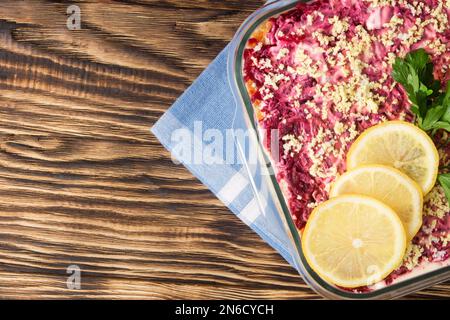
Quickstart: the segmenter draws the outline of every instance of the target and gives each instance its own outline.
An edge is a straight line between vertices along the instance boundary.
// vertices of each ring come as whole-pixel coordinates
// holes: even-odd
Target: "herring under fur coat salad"
[[[353,142],[367,129],[383,122],[400,120],[413,123],[430,135],[439,152],[439,181],[424,198],[422,227],[409,244],[401,265],[383,280],[385,286],[418,271],[449,265],[450,250],[449,245],[450,210],[447,198],[450,194],[450,145],[449,141],[450,121],[450,89],[447,84],[450,79],[449,65],[450,61],[450,0],[319,0],[299,4],[295,8],[270,19],[261,24],[248,42],[244,55],[243,75],[260,127],[265,129],[264,146],[270,155],[271,128],[279,130],[279,161],[275,164],[277,177],[297,228],[303,230],[314,208],[328,200],[331,186],[346,170],[346,156]],[[362,291],[371,289],[362,287],[353,290]]]

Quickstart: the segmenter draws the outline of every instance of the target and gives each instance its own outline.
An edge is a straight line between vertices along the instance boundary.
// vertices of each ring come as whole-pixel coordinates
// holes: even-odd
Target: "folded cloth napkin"
[[[172,152],[173,158],[183,164],[188,169],[220,199],[225,205],[264,240],[276,250],[294,267],[294,262],[291,255],[291,246],[288,236],[284,230],[281,220],[270,197],[260,197],[264,192],[264,181],[261,177],[259,170],[254,170],[250,175],[248,168],[237,161],[230,161],[226,159],[225,152],[216,152],[206,159],[202,155],[202,151],[207,154],[211,154],[211,135],[226,137],[233,128],[233,120],[236,108],[234,99],[227,79],[227,56],[229,48],[227,46],[191,86],[157,122],[153,127],[152,131],[166,149]]]

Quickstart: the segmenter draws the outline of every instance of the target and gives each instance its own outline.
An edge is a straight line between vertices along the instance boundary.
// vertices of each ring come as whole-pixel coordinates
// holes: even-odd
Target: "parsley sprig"
[[[392,75],[395,81],[401,84],[405,90],[411,103],[411,109],[416,117],[416,124],[423,130],[432,136],[440,129],[450,132],[450,80],[447,84],[445,90],[441,90],[442,86],[441,82],[433,77],[434,66],[427,52],[423,48],[409,53],[403,58],[397,57],[393,66],[393,70]],[[438,179],[444,190],[447,198],[450,203],[450,173],[439,175]]]
[[[443,174],[439,175],[438,179],[443,188],[447,198],[450,202],[450,175],[448,172],[447,174]]]

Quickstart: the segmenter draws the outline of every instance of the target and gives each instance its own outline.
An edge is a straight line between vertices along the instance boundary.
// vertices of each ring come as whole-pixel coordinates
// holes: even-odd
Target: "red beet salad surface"
[[[320,203],[327,200],[331,184],[346,170],[346,154],[353,141],[366,129],[383,121],[396,120],[414,121],[406,91],[391,78],[392,65],[397,56],[403,57],[412,50],[423,48],[430,54],[435,66],[435,77],[445,83],[450,79],[448,68],[450,61],[449,30],[450,0],[427,0],[421,1],[399,0],[320,0],[307,3],[300,3],[294,8],[261,24],[248,42],[244,55],[244,78],[261,128],[265,135],[263,139],[268,153],[274,153],[270,149],[271,129],[279,129],[279,159],[276,165],[277,176],[297,227],[303,229],[312,210]],[[449,245],[450,209],[442,187],[437,185],[425,198],[423,226],[409,247],[402,267],[385,279],[385,285],[415,270],[426,270],[430,265],[437,266],[449,265]],[[447,132],[441,132],[436,141],[443,166],[450,164],[450,146]]]

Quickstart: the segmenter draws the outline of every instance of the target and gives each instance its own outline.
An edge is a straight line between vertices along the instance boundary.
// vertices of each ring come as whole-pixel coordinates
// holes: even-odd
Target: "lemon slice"
[[[438,152],[433,142],[425,132],[412,124],[401,121],[390,121],[375,126],[365,131],[361,135],[352,145],[347,156],[347,168],[352,169],[358,166],[368,164],[380,164],[390,166],[396,168],[405,173],[420,185],[425,196],[432,189],[436,182],[439,164],[439,157]]]
[[[406,248],[406,234],[400,219],[392,209],[378,200],[366,196],[356,195],[345,195],[330,199],[316,207],[309,218],[302,236],[302,249],[308,263],[315,272],[325,280],[336,285],[349,288],[371,285],[382,280],[394,270],[401,265]]]
[[[421,189],[419,185],[405,174],[398,170],[390,167],[379,165],[369,165],[358,167],[344,174],[334,183],[330,192],[330,197],[334,197],[346,194],[356,194],[365,195],[376,199],[386,204],[393,209],[397,213],[403,224],[409,241],[415,236],[422,224],[423,197]]]

